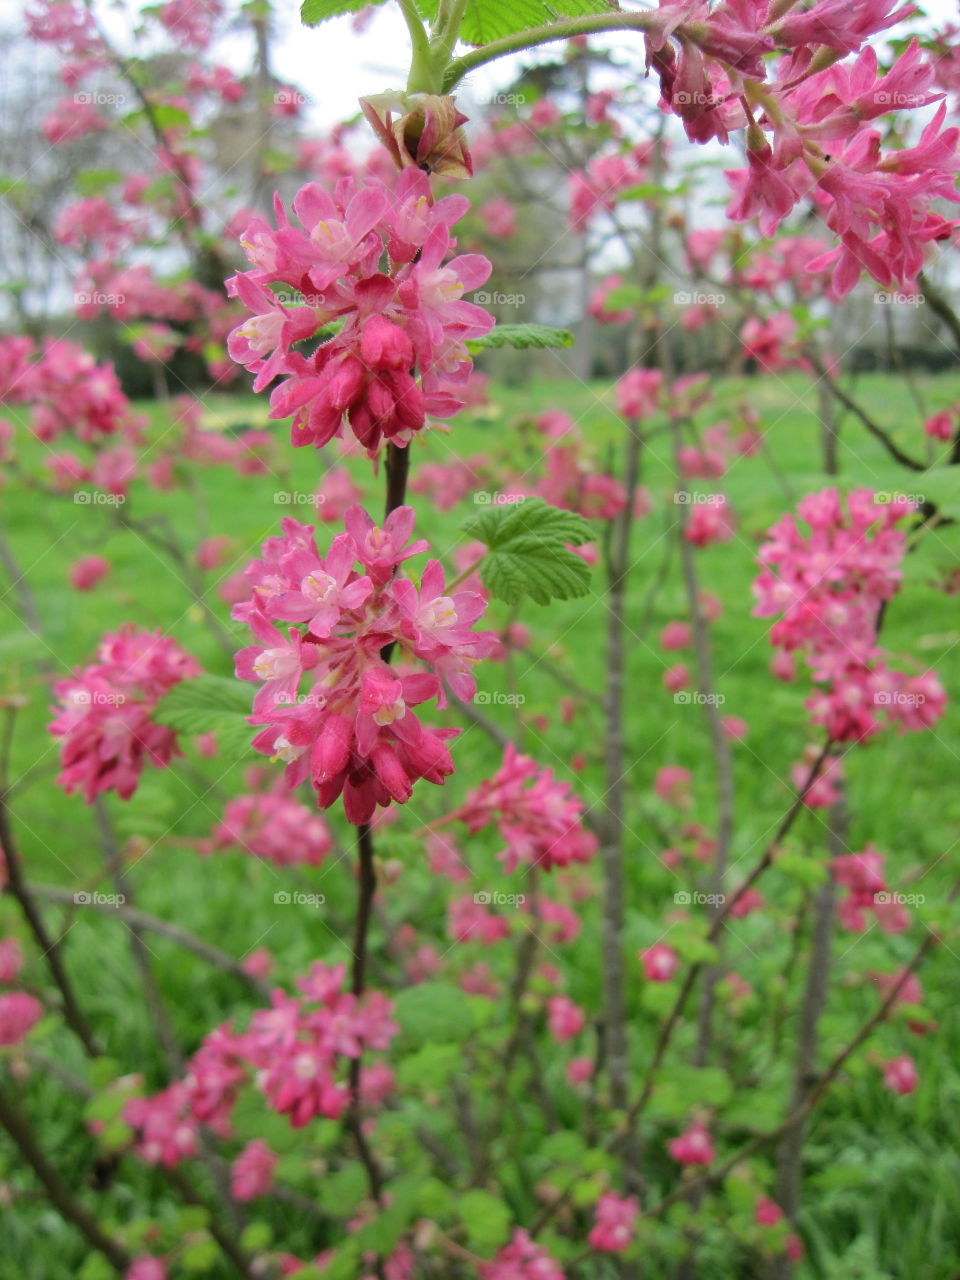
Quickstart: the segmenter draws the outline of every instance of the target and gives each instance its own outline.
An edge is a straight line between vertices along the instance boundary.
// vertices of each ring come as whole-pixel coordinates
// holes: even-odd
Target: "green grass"
[[[955,1008],[958,936],[953,925],[922,971],[928,1012],[940,1028],[922,1039],[893,1024],[855,1061],[812,1122],[802,1222],[809,1255],[800,1276],[949,1280],[960,1268],[960,1019]],[[136,537],[112,529],[109,509],[44,498],[11,484],[3,494],[2,524],[42,618],[42,635],[27,636],[9,611],[17,602],[7,591],[0,642],[6,690],[29,694],[13,743],[12,776],[32,779],[13,801],[17,836],[31,882],[88,889],[104,872],[93,813],[53,784],[57,749],[46,733],[50,699],[35,662],[45,658],[60,675],[90,659],[99,634],[129,620],[173,634],[207,669],[228,675],[231,664],[186,596],[179,569]],[[955,872],[960,796],[954,783],[960,750],[957,599],[932,588],[930,558],[913,566],[884,623],[885,646],[936,668],[952,699],[945,718],[925,735],[886,734],[848,757],[851,850],[872,842],[887,854],[890,884],[927,895],[907,936],[839,934],[822,1052],[826,1060],[877,1005],[864,972],[893,969],[910,955],[928,920],[940,919]],[[725,712],[746,719],[750,736],[734,748],[736,797],[735,866],[749,868],[789,802],[788,774],[808,738],[802,686],[782,686],[768,674],[767,623],[750,615],[754,557],[763,531],[803,493],[822,486],[815,398],[800,375],[724,385],[721,401],[700,418],[704,427],[748,403],[768,430],[768,454],[737,462],[723,482],[739,518],[733,543],[697,553],[702,585],[724,601],[724,614],[712,629],[715,667]],[[249,762],[203,761],[189,744],[184,766],[147,774],[132,802],[107,801],[119,833],[135,850],[131,873],[141,908],[199,934],[236,957],[264,945],[275,955],[277,981],[286,985],[314,959],[344,960],[354,892],[347,860],[295,877],[235,852],[200,859],[190,843],[210,832]],[[664,763],[684,764],[695,776],[694,819],[712,825],[715,798],[706,727],[698,708],[677,706],[663,688],[657,632],[686,609],[676,564],[643,633],[644,600],[666,546],[665,521],[673,518],[668,436],[651,441],[642,464],[655,509],[635,530],[627,693],[628,942],[632,951],[661,937],[677,883],[658,861],[667,813],[651,796],[653,775]],[[553,766],[593,804],[602,800],[603,576],[596,570],[590,596],[545,610],[523,606],[516,615],[532,632],[530,651],[479,669],[481,691],[523,693],[522,715],[500,705],[485,708],[543,764]],[[137,481],[127,511],[141,521],[162,513],[188,549],[202,536],[229,536],[234,564],[206,577],[214,606],[239,645],[247,641],[216,597],[216,581],[247,562],[285,514],[309,522],[311,507],[275,504],[276,491],[312,492],[323,463],[312,450],[291,451],[284,443],[277,477],[241,477],[224,468],[197,469],[195,489],[156,494]],[[737,922],[725,957],[757,990],[741,1012],[725,1004],[719,1023],[719,1047],[739,1091],[729,1135],[763,1115],[776,1124],[784,1093],[784,1060],[770,1050],[771,1008],[788,945],[777,911]],[[67,964],[119,1072],[142,1072],[153,1087],[163,1082],[164,1066],[144,1017],[123,924],[81,909],[65,917]],[[576,418],[601,465],[619,443],[609,387],[540,382],[496,392],[497,410],[463,418],[413,451],[413,466],[487,451],[521,471],[538,464],[515,431],[515,417],[561,406]],[[454,749],[461,768],[443,792],[423,787],[382,838],[382,849],[407,863],[397,886],[383,890],[383,911],[442,941],[445,893],[401,837],[443,812],[498,763],[499,750],[473,728]],[[76,1102],[47,1070],[38,1070],[25,1091],[30,1113],[77,1191],[123,1223],[163,1204],[162,1183],[127,1160],[109,1192],[88,1191],[90,1155]],[[32,1181],[23,1171],[9,1175],[23,1198],[2,1214],[0,1280],[62,1280],[76,1272],[86,1252],[75,1233],[32,1197]],[[162,938],[149,940],[175,1025],[188,1053],[216,1023],[251,1007],[245,988]],[[891,467],[880,445],[849,419],[841,433],[842,478],[880,489],[922,490],[922,482]],[[599,897],[593,892],[582,904],[584,930],[565,958],[570,997],[595,1008],[599,977]],[[896,378],[863,379],[863,403],[915,454],[924,448],[909,393]],[[732,1248],[722,1204],[711,1199],[698,1279],[754,1274]],[[869,1052],[914,1054],[922,1079],[916,1094],[898,1099],[884,1088]],[[441,554],[454,546],[472,502],[443,515],[415,496],[420,531]],[[661,1149],[679,1124],[654,1108],[648,1135],[650,1184],[663,1191],[676,1175]],[[95,551],[112,561],[112,574],[93,594],[75,594],[66,581],[71,561]],[[493,859],[497,843],[482,837],[463,846],[484,886],[510,892],[511,882]],[[651,1023],[634,966],[630,997],[637,1075],[647,1058]],[[86,1069],[71,1038],[53,1029],[37,1037],[37,1050],[80,1076]],[[210,398],[211,423],[264,420],[262,399]],[[648,1240],[650,1277],[671,1276],[678,1231],[657,1227]],[[274,905],[273,893],[283,887],[313,888],[328,898],[321,913]],[[799,902],[806,889],[776,869],[760,885],[777,909]],[[821,821],[811,814],[798,827],[790,846],[816,860],[824,852]],[[377,926],[373,978],[388,989],[404,980]],[[293,1212],[273,1224],[293,1252],[321,1247]],[[372,511],[380,508],[382,485],[362,459],[349,462]],[[957,399],[957,378],[938,378],[924,385],[930,412]],[[584,690],[570,724],[560,714],[573,682]],[[44,988],[47,975],[32,958],[27,980]],[[19,931],[14,904],[6,901],[0,922]],[[490,617],[500,626],[513,615],[494,604]],[[575,752],[587,758],[578,775],[569,766]],[[163,410],[151,406],[154,430],[162,430]],[[349,843],[349,828],[335,819],[340,840]],[[685,1058],[691,1031],[678,1039]]]

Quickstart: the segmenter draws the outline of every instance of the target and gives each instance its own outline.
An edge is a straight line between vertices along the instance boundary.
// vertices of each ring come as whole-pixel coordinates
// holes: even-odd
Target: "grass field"
[[[877,1033],[880,1056],[914,1055],[921,1085],[906,1098],[888,1092],[868,1052],[859,1056],[817,1113],[811,1129],[802,1225],[808,1258],[797,1274],[843,1280],[949,1280],[960,1271],[960,1018],[955,998],[960,944],[955,926],[921,971],[934,1034],[919,1038],[898,1023]],[[12,483],[1,493],[2,525],[43,625],[33,636],[16,621],[17,591],[1,594],[0,653],[5,691],[29,694],[13,743],[11,777],[26,779],[12,801],[19,844],[32,883],[75,890],[108,887],[94,813],[54,785],[57,747],[47,734],[49,696],[37,660],[61,674],[90,658],[99,635],[127,620],[171,633],[211,672],[230,674],[230,661],[184,589],[181,569],[136,536],[113,528],[111,509],[38,496]],[[885,735],[847,757],[852,851],[871,842],[888,855],[890,886],[926,896],[907,935],[838,933],[829,1010],[822,1023],[824,1059],[876,1008],[876,991],[863,975],[902,964],[929,926],[943,919],[958,860],[960,735],[957,598],[930,587],[937,561],[956,545],[947,529],[938,548],[917,558],[885,620],[884,643],[937,669],[951,699],[945,719],[925,735]],[[748,869],[790,801],[788,775],[808,739],[803,685],[782,685],[770,676],[766,621],[752,617],[750,585],[760,535],[804,493],[822,486],[815,395],[800,375],[727,384],[703,425],[725,416],[724,405],[747,402],[768,432],[766,452],[736,463],[722,482],[739,520],[733,542],[697,553],[702,584],[725,604],[712,630],[715,668],[725,712],[748,722],[748,737],[734,746],[736,805],[733,865]],[[242,957],[263,946],[275,956],[275,979],[284,985],[316,959],[343,960],[354,898],[346,860],[293,876],[236,851],[199,858],[192,842],[210,833],[249,761],[203,760],[190,744],[182,767],[147,774],[133,800],[106,804],[120,839],[139,842],[130,870],[140,907]],[[657,768],[675,762],[693,771],[696,801],[691,817],[711,826],[715,799],[706,725],[698,707],[676,705],[661,683],[666,661],[655,640],[662,625],[686,611],[676,563],[647,620],[645,598],[664,555],[674,511],[667,436],[647,449],[643,476],[655,509],[635,527],[630,595],[627,724],[629,858],[628,936],[631,952],[659,938],[678,883],[659,861],[666,813],[650,790]],[[523,694],[520,711],[493,703],[484,709],[532,755],[571,781],[590,803],[602,798],[603,582],[598,569],[590,596],[542,611],[528,604],[516,615],[532,632],[530,650],[479,670],[480,690]],[[197,470],[194,492],[156,493],[137,480],[124,513],[140,521],[163,514],[187,549],[215,534],[230,538],[231,561],[205,578],[211,603],[239,647],[248,640],[217,596],[217,583],[245,564],[286,514],[310,523],[311,507],[277,504],[276,491],[312,492],[321,468],[315,452],[283,450],[286,470],[275,477],[243,477],[223,467]],[[769,1034],[790,942],[762,911],[736,924],[726,957],[757,992],[739,1016],[755,1030],[750,1053],[720,1018],[720,1056],[741,1088],[724,1113],[727,1125],[777,1123],[787,1082],[786,1057],[773,1053]],[[123,923],[82,907],[63,915],[69,968],[119,1071],[142,1071],[153,1086],[163,1083],[163,1062],[145,1022]],[[378,943],[401,916],[427,936],[442,936],[445,891],[410,852],[404,833],[443,811],[498,764],[499,748],[478,729],[470,727],[454,750],[463,767],[443,792],[427,788],[383,835],[382,852],[406,863],[395,895],[385,888],[374,943],[373,976],[386,988],[404,981],[394,957]],[[515,416],[560,407],[574,415],[601,462],[618,442],[609,387],[540,382],[495,393],[496,409],[456,420],[452,436],[431,438],[414,452],[413,465],[491,451],[522,471],[538,462],[512,446]],[[170,941],[150,941],[179,1036],[188,1052],[213,1025],[250,1007],[251,996],[234,977],[203,965]],[[63,1280],[81,1272],[85,1251],[77,1235],[36,1198],[19,1198],[0,1224],[0,1280]],[[49,1070],[38,1070],[26,1090],[29,1108],[79,1188],[88,1184],[88,1151],[78,1104]],[[890,464],[880,445],[850,418],[841,425],[841,481],[888,491],[924,491],[922,482]],[[871,375],[859,388],[864,403],[901,444],[920,454],[924,446],[911,397],[898,379]],[[584,929],[569,953],[570,997],[588,1002],[598,983],[598,900],[583,903]],[[160,1183],[128,1163],[110,1191],[99,1193],[119,1222],[135,1217]],[[456,545],[459,526],[475,509],[470,499],[445,515],[415,496],[420,530],[440,553]],[[734,1274],[720,1216],[703,1241],[697,1280],[728,1280]],[[264,401],[240,396],[208,398],[210,426],[263,422]],[[91,552],[107,556],[113,571],[92,594],[73,592],[66,577],[71,562]],[[490,839],[466,846],[486,886],[510,890]],[[791,902],[809,892],[802,879],[774,868],[761,887],[770,902]],[[87,1071],[69,1037],[54,1031],[37,1049],[77,1076]],[[791,836],[791,849],[815,857],[823,849],[820,820],[810,814]],[[326,895],[323,911],[274,904],[274,893],[302,887]],[[648,1052],[640,981],[629,992],[638,1027],[633,1047],[638,1073]],[[362,459],[348,463],[374,512],[380,508],[382,485]],[[928,414],[957,399],[957,378],[927,381]],[[669,1273],[670,1232],[651,1238],[652,1277]],[[277,1227],[293,1251],[310,1248],[295,1212]],[[660,1140],[676,1131],[671,1117],[653,1113],[651,1134]],[[651,1156],[650,1183],[665,1186],[672,1170]],[[574,691],[578,714],[563,724],[559,701]],[[15,904],[6,901],[0,921],[14,928]],[[501,626],[513,615],[495,603],[490,616]],[[34,959],[27,974],[38,987],[46,978]],[[587,760],[577,776],[568,762],[579,751]],[[152,406],[153,431],[162,431],[162,410]],[[31,1185],[21,1172],[8,1174],[18,1188]]]

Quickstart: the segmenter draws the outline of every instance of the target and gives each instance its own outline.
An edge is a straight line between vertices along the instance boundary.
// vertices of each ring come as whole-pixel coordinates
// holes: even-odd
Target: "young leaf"
[[[558,18],[581,16],[615,11],[618,7],[615,0],[468,0],[460,33],[461,40],[468,44],[481,45],[535,27],[547,25]]]
[[[301,8],[301,19],[307,26],[315,26],[328,19],[350,13],[356,12],[371,5],[383,3],[385,0],[303,0]]]
[[[466,341],[466,345],[472,353],[485,349],[511,347],[518,349],[538,349],[571,347],[574,341],[573,335],[569,331],[531,323],[498,325],[483,337]]]
[[[535,603],[545,605],[552,599],[568,599],[588,594],[590,581],[590,567],[566,544],[581,545],[594,537],[590,524],[579,515],[550,506],[537,497],[509,507],[498,506],[468,520],[463,527],[466,533],[486,544],[489,549],[478,567],[484,586],[493,596],[514,605],[528,595]]]
[[[252,732],[246,718],[250,713],[251,698],[249,689],[240,681],[211,675],[202,676],[179,683],[157,703],[153,717],[156,723],[172,728],[179,734],[189,736],[212,732],[216,735],[218,747],[226,755],[241,755],[248,749]]]

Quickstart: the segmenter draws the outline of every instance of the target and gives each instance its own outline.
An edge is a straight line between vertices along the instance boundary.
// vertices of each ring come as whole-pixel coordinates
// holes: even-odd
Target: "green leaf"
[[[420,983],[399,993],[395,1002],[395,1016],[403,1032],[412,1039],[424,1043],[460,1041],[473,1031],[473,1018],[460,990],[441,982]]]
[[[497,506],[469,519],[462,527],[468,535],[485,543],[489,549],[479,566],[482,583],[492,595],[514,605],[527,596],[543,606],[553,599],[568,599],[589,594],[590,568],[567,544],[581,545],[595,536],[589,522],[579,515],[553,507],[538,498],[530,498],[509,507]]]
[[[532,323],[498,325],[483,337],[469,340],[466,344],[469,350],[474,353],[484,349],[497,349],[507,347],[523,350],[528,349],[569,348],[574,344],[574,338],[570,331]]]
[[[614,0],[468,0],[460,33],[460,39],[467,44],[480,45],[535,27],[547,25],[559,18],[614,12],[618,7]]]
[[[381,4],[385,0],[303,0],[301,7],[301,19],[307,26],[315,26],[331,18],[357,12],[371,5]]]
[[[510,1233],[512,1215],[507,1205],[497,1197],[481,1189],[473,1189],[459,1196],[458,1210],[467,1232],[468,1245],[481,1254],[490,1254],[506,1241]]]
[[[218,747],[227,756],[241,755],[249,749],[252,731],[247,722],[251,704],[250,691],[238,680],[210,675],[203,675],[178,684],[158,702],[154,714],[157,723],[173,729],[179,734],[189,736],[212,732],[216,735]]]

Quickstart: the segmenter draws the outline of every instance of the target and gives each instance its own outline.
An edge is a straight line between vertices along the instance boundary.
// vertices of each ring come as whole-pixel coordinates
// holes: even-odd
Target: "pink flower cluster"
[[[29,407],[28,428],[36,438],[48,444],[67,432],[85,443],[98,443],[109,437],[123,436],[136,441],[144,421],[134,415],[129,401],[122,391],[112,365],[97,365],[93,357],[76,344],[65,339],[47,338],[39,350],[29,337],[0,338],[0,404]]]
[[[268,792],[249,792],[236,797],[227,804],[222,819],[200,852],[239,847],[254,856],[278,866],[303,865],[320,866],[333,846],[330,830],[321,816],[298,801],[282,778]]]
[[[500,1249],[491,1262],[478,1264],[478,1274],[482,1280],[564,1280],[564,1275],[558,1264],[546,1251],[536,1244],[525,1230],[518,1228],[514,1232],[509,1244]]]
[[[42,1016],[44,1011],[40,1001],[26,991],[12,990],[0,994],[0,1048],[18,1045]],[[0,983],[7,984],[16,979],[23,965],[23,957],[18,940],[11,936],[0,940]]]
[[[888,933],[902,932],[908,926],[908,912],[895,895],[888,892],[883,870],[884,856],[868,844],[863,851],[853,854],[836,856],[829,866],[837,884],[847,889],[847,896],[838,904],[838,915],[843,928],[861,933],[868,927],[865,912],[873,912],[881,928]]]
[[[464,823],[473,834],[494,823],[507,845],[498,856],[511,872],[521,863],[548,869],[589,861],[597,850],[597,838],[583,826],[584,802],[570,792],[570,785],[554,778],[552,770],[541,768],[532,758],[519,754],[512,743],[505,748],[503,764],[496,774],[471,792],[463,806],[453,816]]]
[[[788,653],[799,651],[805,656],[815,681],[826,686],[807,703],[815,722],[824,725],[835,741],[863,741],[882,728],[881,716],[905,729],[927,729],[942,715],[946,697],[936,676],[931,670],[912,677],[887,667],[885,651],[876,642],[881,609],[899,590],[906,535],[895,525],[914,508],[906,499],[878,502],[870,490],[852,491],[844,501],[834,488],[802,498],[796,512],[810,532],[803,531],[791,514],[772,527],[758,558],[764,568],[754,583],[756,617],[780,617],[770,631],[771,642]]]
[[[587,1238],[588,1244],[599,1251],[608,1252],[622,1252],[631,1245],[634,1235],[634,1225],[639,1212],[639,1204],[635,1197],[623,1198],[612,1192],[606,1192],[600,1196],[596,1207],[595,1222]]]
[[[445,684],[460,698],[471,700],[476,689],[471,667],[494,647],[494,635],[471,629],[487,605],[478,593],[463,590],[446,595],[443,566],[431,559],[424,568],[419,588],[397,572],[404,561],[428,548],[423,540],[407,545],[416,518],[411,507],[397,508],[380,528],[356,505],[346,513],[346,532],[335,537],[325,557],[318,554],[312,527],[285,519],[282,534],[263,543],[263,558],[249,565],[244,576],[252,593],[232,614],[249,625],[258,642],[237,654],[236,669],[239,678],[259,682],[250,723],[266,726],[253,739],[256,750],[283,760],[291,786],[310,779],[323,809],[343,795],[346,817],[355,824],[369,821],[376,807],[408,801],[418,778],[441,784],[454,768],[446,742],[460,730],[424,728],[413,708],[431,699],[446,707]],[[390,666],[384,658],[395,650],[399,658],[426,664],[428,670]],[[311,680],[308,693],[298,692],[305,675]]]
[[[198,664],[171,639],[158,632],[138,631],[134,624],[126,624],[118,631],[101,638],[96,661],[53,685],[60,704],[49,727],[50,733],[62,739],[58,783],[69,793],[80,790],[89,804],[100,793],[113,789],[126,800],[134,793],[145,762],[163,769],[179,751],[174,730],[155,723],[151,716],[159,699],[182,680],[201,674]]]
[[[317,1116],[339,1119],[350,1102],[349,1087],[339,1079],[345,1061],[387,1049],[396,1029],[389,1001],[379,992],[368,992],[360,998],[343,991],[346,966],[327,967],[317,962],[297,984],[304,998],[273,991],[270,1008],[255,1011],[246,1032],[237,1033],[227,1024],[210,1033],[190,1061],[185,1076],[155,1095],[130,1099],[123,1108],[123,1118],[135,1131],[138,1154],[148,1163],[173,1167],[198,1152],[202,1126],[227,1139],[231,1133],[231,1114],[242,1089],[252,1082],[274,1111],[287,1116],[292,1128],[302,1128]],[[246,1149],[234,1170],[234,1183],[248,1199],[267,1189],[273,1171],[268,1152]],[[382,1096],[392,1082],[377,1079],[384,1068],[372,1063],[364,1069],[375,1077],[377,1095]]]
[[[292,443],[323,445],[343,432],[345,423],[373,458],[384,440],[404,445],[425,426],[427,415],[447,418],[463,407],[472,362],[464,342],[487,333],[494,323],[490,314],[461,297],[486,281],[491,264],[478,254],[449,257],[456,245],[450,230],[470,205],[464,196],[450,195],[433,202],[428,174],[408,167],[389,185],[377,179],[342,178],[331,192],[316,183],[306,185],[292,201],[300,227],[290,223],[279,198],[276,205],[277,229],[256,216],[244,232],[242,244],[254,269],[230,278],[227,291],[240,299],[253,315],[234,330],[227,345],[232,358],[255,372],[254,390],[262,390],[278,377],[285,379],[271,395],[271,417],[292,417]],[[320,334],[324,338],[310,355],[302,354],[297,345]],[[332,337],[320,332],[334,323],[340,327]]]

